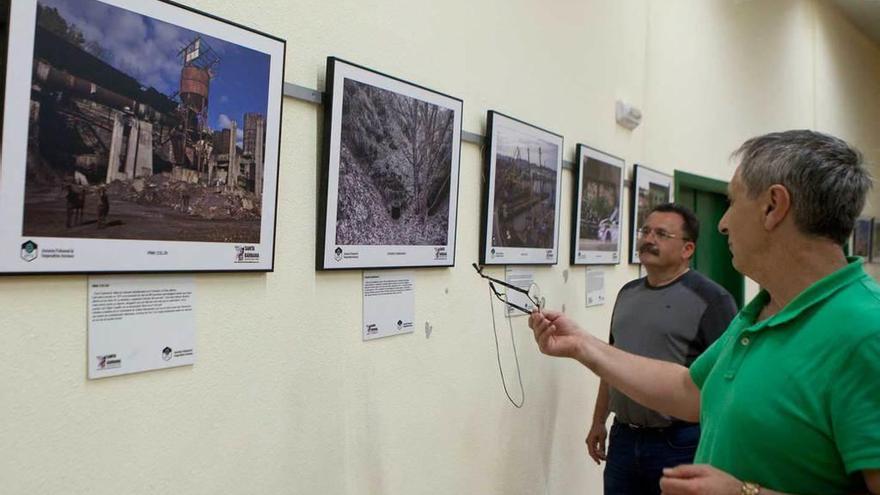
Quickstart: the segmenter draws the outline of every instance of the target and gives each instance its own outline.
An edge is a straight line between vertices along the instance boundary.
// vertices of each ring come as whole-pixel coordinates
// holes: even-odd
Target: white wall
[[[361,273],[314,273],[316,176],[322,114],[319,107],[289,99],[284,104],[276,272],[258,275],[197,275],[198,363],[193,367],[87,382],[86,377],[86,278],[81,276],[0,278],[2,344],[0,348],[0,492],[14,494],[94,493],[513,494],[600,494],[602,472],[587,459],[583,441],[599,382],[574,363],[540,357],[521,318],[512,321],[525,391],[525,407],[513,409],[502,392],[485,287],[468,266],[478,258],[481,175],[480,149],[463,144],[456,268],[418,270],[416,333],[367,343],[361,342]],[[288,39],[286,81],[322,89],[325,56],[335,55],[459,97],[465,100],[464,130],[483,133],[486,109],[496,109],[565,135],[567,160],[579,141],[667,172],[680,169],[726,181],[733,173],[727,155],[745,138],[772,130],[812,126],[854,140],[875,163],[880,151],[875,123],[880,103],[880,56],[873,46],[831,7],[813,1],[633,0],[481,1],[283,1],[225,2],[198,0],[186,4]],[[559,266],[534,270],[551,305],[564,307],[597,335],[606,336],[612,306],[584,309],[584,269],[568,267],[572,174],[565,172]],[[632,133],[613,124],[613,102],[620,97],[644,109],[644,124]],[[519,394],[507,326],[498,318],[505,375],[515,397]],[[610,296],[638,270],[624,264],[605,270]],[[434,327],[426,339],[425,322]]]

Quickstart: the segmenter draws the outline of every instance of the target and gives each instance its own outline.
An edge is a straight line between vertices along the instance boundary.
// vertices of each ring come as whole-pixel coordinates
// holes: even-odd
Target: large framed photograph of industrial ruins
[[[643,225],[651,209],[655,206],[673,201],[673,177],[647,167],[638,164],[634,166],[632,182],[630,228],[631,232],[630,241],[630,264],[639,264],[638,239],[638,231]]]
[[[572,216],[572,232],[571,263],[579,265],[606,264],[619,264],[621,251],[620,232],[625,163],[623,159],[579,143],[575,151],[578,165]]]
[[[462,111],[462,100],[330,56],[327,61],[324,139],[324,166],[321,172],[316,259],[317,269],[346,269],[453,266],[455,253]]]
[[[0,274],[219,271],[269,271],[273,269],[283,65],[285,41],[169,2],[129,0],[12,0],[0,177]]]
[[[485,147],[485,176],[483,200],[483,215],[481,219],[480,262],[487,265],[530,264],[556,264],[558,260],[558,248],[563,137],[559,135],[491,110],[487,114],[487,135],[489,141]]]

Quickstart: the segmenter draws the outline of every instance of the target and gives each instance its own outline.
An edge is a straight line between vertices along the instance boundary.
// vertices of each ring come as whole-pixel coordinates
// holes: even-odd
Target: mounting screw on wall
[[[615,108],[616,120],[618,124],[630,130],[634,129],[640,124],[642,117],[642,112],[637,108],[620,100],[616,102]]]

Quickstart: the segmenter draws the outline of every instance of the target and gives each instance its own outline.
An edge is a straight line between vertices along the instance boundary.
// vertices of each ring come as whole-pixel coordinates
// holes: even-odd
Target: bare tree
[[[451,160],[451,136],[453,116],[451,111],[435,105],[409,97],[395,97],[390,108],[399,121],[399,129],[403,139],[401,150],[412,170],[413,181],[414,213],[424,219],[428,218],[429,200],[426,196],[434,173],[448,174],[446,168],[441,166],[443,162]]]

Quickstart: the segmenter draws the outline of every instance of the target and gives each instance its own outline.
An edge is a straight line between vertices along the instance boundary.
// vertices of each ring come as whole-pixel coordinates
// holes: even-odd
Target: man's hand
[[[579,358],[581,354],[586,335],[572,320],[559,311],[547,310],[534,310],[529,319],[529,326],[533,330],[535,338],[541,352],[548,355],[559,357]]]
[[[698,465],[681,465],[674,468],[664,468],[660,484],[663,495],[740,495],[743,483],[725,472],[708,465],[702,464]]]
[[[604,423],[593,423],[587,435],[586,440],[589,456],[598,464],[606,460],[606,449],[607,429]]]

